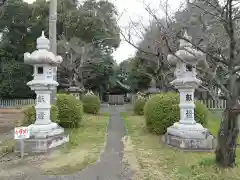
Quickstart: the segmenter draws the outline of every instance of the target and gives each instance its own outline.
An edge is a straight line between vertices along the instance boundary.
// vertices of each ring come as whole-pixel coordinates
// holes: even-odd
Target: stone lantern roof
[[[179,50],[175,53],[175,57],[174,55],[168,55],[168,61],[175,64],[176,63],[182,60],[187,64],[193,65],[193,66],[197,64],[199,61],[203,59],[204,55],[202,52],[195,49],[192,44],[183,39],[181,39],[180,42]],[[183,37],[189,40],[190,42],[192,38],[189,36],[188,35],[186,31],[185,32]],[[180,58],[177,58],[178,57]]]
[[[68,88],[66,88],[66,91],[72,93],[78,93],[86,91],[84,90],[86,89],[75,86],[71,86]]]
[[[41,37],[40,36],[37,40],[37,50],[36,50],[32,53],[24,53],[24,62],[27,64],[32,64],[30,65],[39,64],[47,64],[56,65],[61,63],[62,61],[62,57],[60,56],[56,56],[51,52],[49,51],[50,47],[50,43],[49,39],[46,38],[43,30]]]

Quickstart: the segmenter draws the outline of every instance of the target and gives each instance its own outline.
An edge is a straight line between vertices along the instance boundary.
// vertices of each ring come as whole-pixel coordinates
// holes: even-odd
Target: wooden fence
[[[219,101],[213,100],[200,100],[201,103],[205,104],[208,108],[209,109],[215,111],[223,111],[226,107],[226,100],[217,100]]]
[[[0,108],[22,108],[22,107],[35,104],[35,99],[12,99],[10,100],[0,100]]]
[[[125,101],[124,95],[109,95],[108,98],[108,103],[111,105],[122,105],[126,102]]]
[[[32,105],[35,104],[35,99],[14,99],[10,100],[0,100],[0,108],[21,108],[28,105]],[[226,100],[221,100],[217,101],[211,100],[202,100],[201,102],[207,106],[210,110],[219,110],[221,111],[225,109],[226,107]],[[107,98],[109,98],[108,102],[110,103],[108,104],[124,104],[124,96],[122,95],[111,95]],[[132,96],[131,101],[132,104],[134,104],[136,100],[136,96]]]
[[[226,100],[217,100],[219,101],[211,100],[200,100],[200,102],[207,106],[208,109],[215,111],[223,111],[226,107]],[[132,95],[131,99],[131,103],[134,104],[135,104],[136,100],[136,96],[134,95]]]

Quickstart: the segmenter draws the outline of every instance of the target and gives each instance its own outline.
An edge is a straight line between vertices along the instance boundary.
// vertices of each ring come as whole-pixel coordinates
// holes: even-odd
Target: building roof
[[[122,83],[118,80],[115,82],[123,88],[127,90],[130,90],[130,86],[127,85]]]

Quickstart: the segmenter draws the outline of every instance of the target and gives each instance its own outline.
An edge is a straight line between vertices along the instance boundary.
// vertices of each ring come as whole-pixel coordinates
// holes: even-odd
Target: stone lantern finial
[[[49,39],[45,37],[44,31],[42,31],[42,33],[41,38],[40,36],[37,40],[37,49],[39,50],[40,49],[44,49],[49,50],[50,48],[50,43]]]
[[[192,47],[192,44],[183,39],[180,39],[180,48],[188,47]],[[183,37],[184,38],[190,41],[192,40],[192,37],[188,35],[187,31],[185,31]]]
[[[45,37],[44,32],[45,31],[42,31],[42,35],[38,38],[37,38],[36,42],[37,46],[37,50],[36,50],[30,54],[31,53],[24,53],[24,62],[28,64],[34,65],[41,64],[48,64],[52,66],[57,66],[57,64],[60,64],[63,60],[61,56],[57,56],[53,54],[50,50],[50,43],[49,39]]]

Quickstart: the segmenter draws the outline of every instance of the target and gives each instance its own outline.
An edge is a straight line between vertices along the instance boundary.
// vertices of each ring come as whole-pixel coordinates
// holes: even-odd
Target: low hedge
[[[59,111],[59,125],[65,128],[77,128],[80,126],[83,116],[83,106],[81,101],[76,99],[74,96],[66,94],[58,94],[56,103]]]
[[[93,114],[97,114],[99,112],[100,108],[100,104],[101,102],[98,96],[94,95],[84,95],[82,98],[84,112],[87,113]]]

